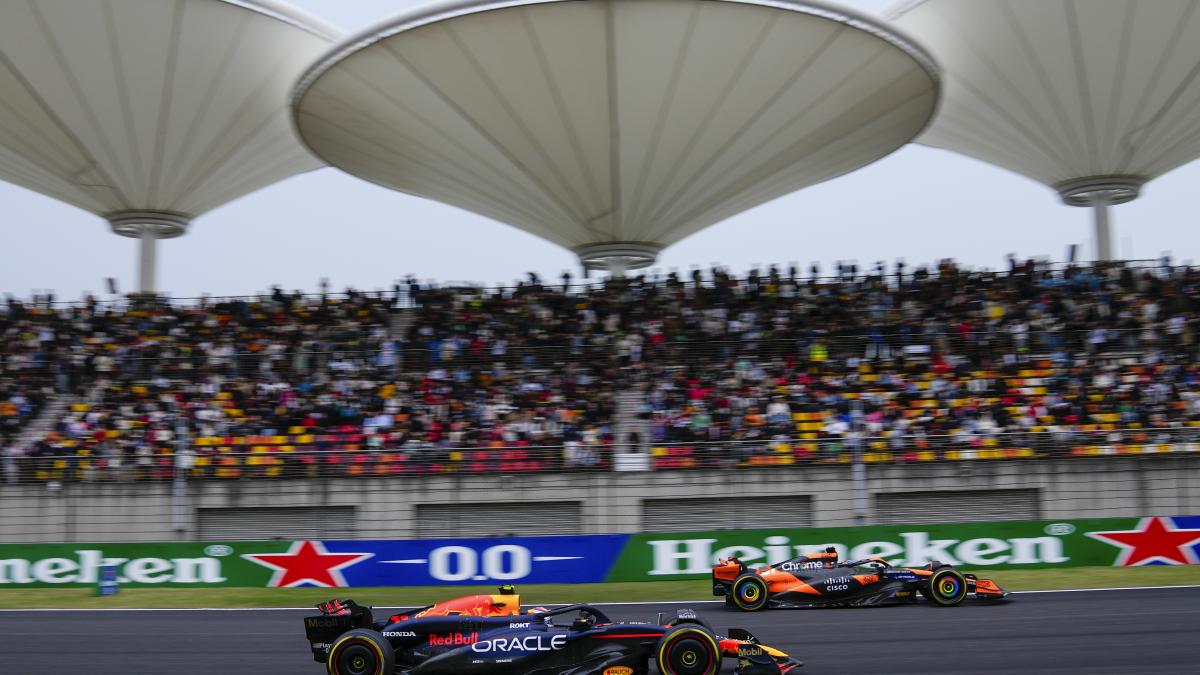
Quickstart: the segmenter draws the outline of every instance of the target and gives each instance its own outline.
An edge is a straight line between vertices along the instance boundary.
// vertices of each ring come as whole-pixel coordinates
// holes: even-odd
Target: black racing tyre
[[[354,629],[338,637],[330,647],[326,664],[328,675],[392,675],[395,669],[395,653],[389,642],[377,631],[366,629]]]
[[[767,607],[768,591],[766,582],[756,574],[749,572],[738,576],[733,583],[729,595],[735,607],[744,611],[758,611]]]
[[[940,606],[955,606],[962,603],[967,596],[967,583],[962,574],[955,569],[946,567],[936,570],[929,579],[928,589],[923,594],[931,601]]]
[[[717,675],[721,669],[721,652],[717,641],[712,632],[700,626],[692,624],[685,624],[669,630],[660,640],[656,652],[656,661],[661,675]]]

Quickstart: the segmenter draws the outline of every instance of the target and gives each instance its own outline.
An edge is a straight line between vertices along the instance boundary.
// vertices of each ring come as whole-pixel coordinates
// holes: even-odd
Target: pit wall
[[[1197,563],[1200,559],[1200,516],[1180,516],[825,528],[786,528],[622,535],[472,539],[189,542],[161,543],[0,545],[0,587],[96,587],[107,566],[120,586],[151,587],[352,587],[613,582],[704,579],[717,559],[733,555],[750,564],[774,563],[832,546],[846,559],[882,557],[899,566],[918,566],[936,560],[976,572],[998,569]]]

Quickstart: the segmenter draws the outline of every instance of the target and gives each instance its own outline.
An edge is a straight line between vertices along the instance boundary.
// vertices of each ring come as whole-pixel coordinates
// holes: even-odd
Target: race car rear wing
[[[343,600],[335,600],[316,605],[321,615],[304,617],[306,637],[310,643],[314,659],[318,662],[325,662],[330,644],[340,636],[350,630],[357,628],[373,628],[373,615],[370,607],[364,607],[349,599]]]
[[[712,581],[713,587],[712,592],[714,596],[726,596],[734,580],[740,575],[748,570],[747,566],[735,557],[730,558],[718,560],[717,565],[712,567]]]

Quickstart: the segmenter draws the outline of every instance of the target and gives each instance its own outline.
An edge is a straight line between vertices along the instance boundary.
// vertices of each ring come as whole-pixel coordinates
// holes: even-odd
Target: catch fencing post
[[[188,468],[186,458],[190,452],[189,443],[189,437],[185,415],[177,403],[175,411],[175,422],[176,448],[174,462],[173,491],[173,514],[172,523],[178,540],[186,540],[188,533],[188,523],[187,488],[185,475]]]
[[[868,493],[862,445],[863,431],[862,419],[863,415],[861,400],[855,399],[852,405],[852,422],[850,434],[853,461],[852,470],[853,511],[855,525],[866,525],[868,518]]]

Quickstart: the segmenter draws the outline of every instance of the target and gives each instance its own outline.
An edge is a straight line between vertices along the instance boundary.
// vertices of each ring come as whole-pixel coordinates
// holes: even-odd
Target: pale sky
[[[532,270],[555,280],[565,269],[579,277],[578,261],[568,251],[508,226],[461,210],[374,186],[330,167],[292,178],[198,217],[185,237],[159,243],[159,288],[174,296],[250,294],[276,285],[314,291],[321,277],[328,277],[334,288],[382,289],[406,274],[442,281],[509,282]],[[910,145],[875,164],[838,179],[800,191],[724,221],[665,250],[656,269],[664,272],[719,263],[740,274],[756,264],[820,263],[826,272],[836,260],[856,259],[862,265],[902,258],[911,264],[951,257],[973,267],[1003,268],[1006,253],[1063,259],[1070,243],[1082,244],[1083,258],[1092,256],[1090,211],[1064,206],[1052,190],[1028,179],[946,151]],[[62,299],[75,299],[85,291],[102,292],[106,277],[117,277],[122,293],[133,289],[136,279],[136,241],[112,235],[101,218],[21,188],[0,182],[0,290],[21,297],[50,288]],[[1148,184],[1138,201],[1114,208],[1114,249],[1122,258],[1155,258],[1169,251],[1178,262],[1200,258],[1200,214],[1190,198],[1200,187],[1200,162],[1194,162]],[[426,0],[290,0],[350,33],[422,3]],[[851,0],[843,4],[874,13],[891,6],[892,0]]]

